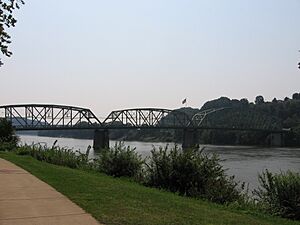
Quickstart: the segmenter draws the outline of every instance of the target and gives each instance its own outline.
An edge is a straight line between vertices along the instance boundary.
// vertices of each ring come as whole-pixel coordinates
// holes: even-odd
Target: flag
[[[187,101],[186,97],[182,102],[182,104],[185,104]]]

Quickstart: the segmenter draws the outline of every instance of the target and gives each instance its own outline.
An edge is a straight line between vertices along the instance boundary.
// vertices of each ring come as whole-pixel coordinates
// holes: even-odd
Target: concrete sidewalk
[[[0,158],[0,225],[100,225],[94,218],[53,188],[19,167],[5,160]]]

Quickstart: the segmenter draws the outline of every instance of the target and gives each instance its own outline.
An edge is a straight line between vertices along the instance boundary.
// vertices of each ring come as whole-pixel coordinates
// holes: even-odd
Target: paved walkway
[[[19,167],[5,160],[0,158],[0,225],[100,225],[94,218],[53,188]]]

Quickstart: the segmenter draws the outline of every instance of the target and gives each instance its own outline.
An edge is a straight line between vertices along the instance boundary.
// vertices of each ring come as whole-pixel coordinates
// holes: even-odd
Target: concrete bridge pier
[[[196,129],[184,129],[183,135],[183,139],[182,148],[183,150],[196,147],[199,145],[198,141],[198,137],[197,133],[198,133]]]
[[[270,146],[275,147],[282,147],[284,144],[284,138],[282,133],[271,133],[270,136]]]
[[[93,146],[94,150],[99,150],[107,148],[109,148],[109,131],[106,129],[97,129],[96,131],[95,129],[94,135]]]

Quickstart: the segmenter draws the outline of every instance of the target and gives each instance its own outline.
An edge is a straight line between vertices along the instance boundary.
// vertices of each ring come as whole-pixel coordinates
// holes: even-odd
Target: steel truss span
[[[92,112],[90,109],[83,108],[70,106],[60,105],[33,104],[27,105],[12,105],[0,106],[1,113],[0,116],[3,116],[12,123],[16,130],[37,130],[66,129],[88,129],[97,127],[102,125],[98,119]]]
[[[112,111],[104,121],[103,124],[104,127],[115,128],[128,128],[132,127],[137,128],[148,128],[175,129],[180,128],[178,129],[186,128],[192,125],[192,121],[187,114],[183,112],[165,109],[153,108],[144,108],[140,109],[139,108],[135,109],[129,109],[114,111]]]
[[[90,109],[71,106],[61,105],[28,104],[27,104],[20,105],[10,105],[0,106],[0,117],[3,117],[12,122],[12,123],[16,130],[49,130],[82,129],[112,129],[135,128],[159,128],[174,129],[187,127],[191,124],[191,120],[185,113],[166,109],[149,108],[137,109],[128,109],[111,112],[107,118],[102,122],[98,119]]]

